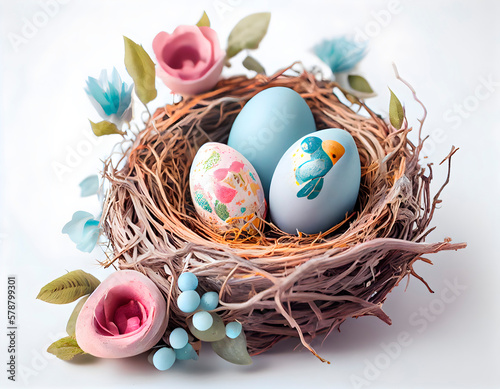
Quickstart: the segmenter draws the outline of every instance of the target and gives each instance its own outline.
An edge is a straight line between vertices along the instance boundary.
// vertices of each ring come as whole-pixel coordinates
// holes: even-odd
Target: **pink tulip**
[[[172,35],[162,31],[153,39],[153,49],[159,65],[156,70],[157,74],[172,92],[187,95],[195,95],[210,90],[218,81],[224,64],[225,53],[220,47],[216,32],[210,27],[186,26],[177,26]]]
[[[166,317],[166,302],[158,287],[146,276],[136,271],[128,270],[122,270],[113,273],[98,286],[85,303],[78,317],[76,325],[76,339],[78,344],[85,352],[97,357],[108,358],[120,358],[133,356],[149,350],[161,339],[165,332],[167,324]]]

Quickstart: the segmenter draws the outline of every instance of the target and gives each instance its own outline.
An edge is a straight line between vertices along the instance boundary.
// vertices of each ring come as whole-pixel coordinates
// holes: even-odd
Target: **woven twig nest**
[[[107,265],[117,261],[121,269],[134,269],[145,274],[157,284],[167,300],[169,327],[186,326],[187,315],[177,308],[176,301],[179,292],[176,283],[178,275],[188,269],[200,278],[200,291],[219,290],[221,303],[217,311],[225,322],[237,320],[243,324],[250,354],[262,353],[284,337],[299,337],[304,345],[315,354],[308,342],[318,334],[328,334],[348,318],[374,314],[386,323],[392,322],[381,308],[386,296],[404,277],[414,273],[412,265],[426,254],[464,247],[450,242],[424,243],[438,198],[430,195],[432,171],[419,166],[419,153],[423,144],[414,144],[406,138],[410,130],[405,122],[402,129],[397,130],[361,103],[369,113],[369,117],[356,113],[356,106],[344,105],[332,91],[338,85],[330,81],[318,81],[314,74],[306,72],[288,76],[281,72],[273,76],[235,77],[221,80],[214,90],[157,110],[143,131],[123,151],[119,169],[107,162],[104,175],[111,182],[101,220],[113,252]],[[261,234],[251,235],[232,230],[222,236],[209,229],[199,218],[192,203],[189,187],[190,166],[198,148],[207,141],[226,142],[233,122],[245,103],[259,91],[274,86],[291,87],[305,99],[312,111],[318,129],[343,128],[353,136],[359,150],[362,172],[360,193],[355,209],[343,223],[322,234],[293,236],[282,232],[268,222]]]

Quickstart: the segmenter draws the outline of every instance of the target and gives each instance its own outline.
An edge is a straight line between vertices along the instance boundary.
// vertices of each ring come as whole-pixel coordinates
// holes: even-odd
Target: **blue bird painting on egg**
[[[322,141],[319,137],[309,136],[304,139],[301,143],[301,148],[305,153],[310,154],[310,160],[303,163],[295,170],[295,177],[299,185],[305,184],[296,195],[300,198],[305,197],[310,200],[315,199],[321,191],[324,181],[324,177],[345,153],[344,147],[338,142],[331,140]]]

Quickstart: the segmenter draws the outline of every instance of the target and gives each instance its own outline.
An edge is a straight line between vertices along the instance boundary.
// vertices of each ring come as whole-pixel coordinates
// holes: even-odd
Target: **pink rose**
[[[90,296],[83,307],[77,319],[76,326],[76,340],[81,349],[88,353],[97,357],[108,358],[120,358],[133,356],[151,349],[163,336],[167,326],[166,315],[166,302],[159,289],[151,280],[141,273],[130,270],[122,270],[111,274],[107,279],[102,282]]]
[[[172,35],[162,31],[153,39],[153,49],[159,64],[156,71],[158,75],[172,92],[187,95],[192,95],[207,91],[214,87],[218,80],[224,64],[225,53],[220,47],[216,33],[211,27],[177,26]]]

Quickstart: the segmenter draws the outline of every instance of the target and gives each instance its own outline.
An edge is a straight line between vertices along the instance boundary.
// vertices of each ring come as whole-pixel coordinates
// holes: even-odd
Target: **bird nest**
[[[253,78],[241,76],[221,80],[213,90],[158,109],[147,122],[146,127],[119,151],[120,162],[113,164],[110,158],[105,165],[104,175],[110,182],[101,223],[108,238],[112,252],[106,265],[117,264],[120,269],[134,269],[147,275],[162,291],[167,301],[169,328],[186,327],[187,314],[178,309],[176,300],[180,292],[176,285],[178,276],[185,271],[193,272],[200,280],[200,292],[216,290],[220,293],[220,306],[216,309],[225,323],[236,320],[243,325],[250,354],[254,355],[267,350],[280,340],[289,337],[299,337],[304,346],[317,356],[309,341],[319,334],[327,335],[348,318],[373,314],[390,325],[391,321],[381,308],[388,294],[404,277],[412,275],[422,280],[413,270],[413,264],[427,254],[462,248],[464,244],[452,244],[449,239],[436,243],[424,243],[442,188],[432,198],[430,190],[432,175],[431,165],[424,168],[418,163],[422,142],[420,134],[416,145],[408,139],[409,129],[406,118],[401,129],[396,129],[360,101],[352,105],[343,103],[337,95],[345,94],[334,81],[318,80],[318,75],[304,71],[296,72],[289,68],[270,77],[259,75]],[[281,231],[268,220],[258,234],[251,234],[235,229],[221,235],[208,228],[196,212],[190,195],[189,174],[191,164],[199,147],[209,141],[225,143],[235,118],[249,99],[262,90],[274,86],[290,87],[303,97],[312,111],[318,129],[339,128],[347,130],[353,137],[358,147],[361,164],[361,183],[358,200],[352,213],[340,224],[323,233],[312,235],[291,235]],[[363,115],[358,112],[362,107],[368,114]],[[445,160],[451,161],[452,152]]]

